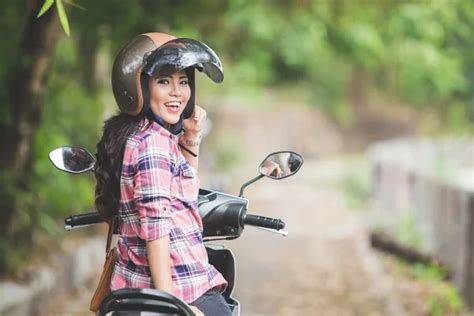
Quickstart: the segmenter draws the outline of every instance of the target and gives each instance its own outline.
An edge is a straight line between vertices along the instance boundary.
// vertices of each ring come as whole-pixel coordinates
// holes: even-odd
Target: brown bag
[[[114,231],[115,218],[109,222],[109,227],[106,248],[106,258],[101,276],[98,284],[90,303],[90,310],[94,312],[98,310],[100,305],[105,298],[110,294],[110,286],[112,274],[118,253],[116,247],[110,249],[113,231]]]

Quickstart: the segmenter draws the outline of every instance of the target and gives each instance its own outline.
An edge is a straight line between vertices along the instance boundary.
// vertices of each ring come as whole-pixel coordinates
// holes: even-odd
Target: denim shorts
[[[190,304],[196,307],[203,312],[205,316],[232,316],[232,313],[229,307],[222,294],[218,289],[214,288],[209,290]]]

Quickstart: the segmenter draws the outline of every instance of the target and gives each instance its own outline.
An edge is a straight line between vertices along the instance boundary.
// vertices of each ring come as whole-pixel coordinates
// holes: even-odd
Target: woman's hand
[[[282,171],[279,165],[273,161],[266,161],[261,167],[261,172],[265,174],[266,175],[278,178],[282,176]]]
[[[184,136],[188,139],[192,141],[197,141],[200,137],[207,115],[206,111],[200,106],[196,105],[193,113],[191,117],[183,121],[185,132]]]
[[[183,154],[188,161],[191,166],[197,171],[199,159],[198,161],[199,148],[202,136],[201,132],[203,128],[207,115],[206,111],[202,108],[200,106],[196,105],[193,113],[191,117],[183,121],[183,124],[185,131],[183,135],[180,139],[180,144],[184,147],[193,152],[191,155],[188,151],[183,151]]]

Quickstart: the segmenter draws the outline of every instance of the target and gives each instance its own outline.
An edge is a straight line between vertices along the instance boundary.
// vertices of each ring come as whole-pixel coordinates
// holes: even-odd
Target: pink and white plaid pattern
[[[115,266],[111,284],[112,291],[122,288],[154,288],[146,253],[146,241],[157,239],[169,233],[173,284],[175,295],[187,302],[194,301],[208,290],[215,287],[224,287],[226,282],[222,275],[209,263],[202,238],[202,222],[197,209],[197,198],[199,186],[199,180],[194,170],[183,156],[178,146],[178,138],[154,122],[148,126],[144,124],[140,132],[128,140],[125,149],[120,183],[121,195],[121,204],[119,212],[120,224],[120,235],[118,243],[119,256]]]

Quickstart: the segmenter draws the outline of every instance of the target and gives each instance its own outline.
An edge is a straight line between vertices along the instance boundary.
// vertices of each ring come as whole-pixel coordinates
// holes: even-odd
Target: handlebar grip
[[[96,224],[102,221],[99,216],[99,212],[91,212],[93,213],[89,213],[77,215],[72,215],[68,217],[65,218],[65,225],[70,227],[79,226],[85,225]]]
[[[272,218],[261,216],[250,214],[246,214],[244,220],[244,224],[245,224],[267,228],[278,230],[283,229],[285,226],[285,222],[279,219]]]

